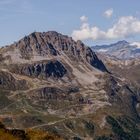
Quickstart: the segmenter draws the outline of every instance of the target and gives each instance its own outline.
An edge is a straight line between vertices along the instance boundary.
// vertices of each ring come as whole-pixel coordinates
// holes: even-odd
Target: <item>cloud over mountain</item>
[[[99,40],[116,39],[131,37],[137,35],[135,34],[140,34],[140,19],[137,18],[133,16],[122,16],[124,17],[120,17],[116,23],[111,27],[105,31],[101,29],[97,26],[91,26],[87,23],[89,22],[83,22],[80,28],[81,29],[74,30],[72,33],[72,37],[76,40],[87,40],[85,39]]]

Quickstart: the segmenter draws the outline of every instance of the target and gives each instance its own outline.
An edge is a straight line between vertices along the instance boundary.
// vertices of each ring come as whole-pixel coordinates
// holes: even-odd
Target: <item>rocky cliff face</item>
[[[60,135],[65,139],[79,139],[86,140],[93,139],[97,140],[104,139],[111,139],[116,140],[122,136],[123,136],[123,140],[129,140],[127,136],[131,134],[131,140],[135,140],[139,137],[139,133],[134,137],[133,130],[130,134],[131,125],[135,126],[135,132],[139,131],[139,96],[135,89],[129,83],[129,82],[108,72],[101,59],[99,59],[95,52],[85,45],[80,41],[76,42],[69,37],[53,31],[53,32],[40,33],[36,32],[29,35],[11,45],[5,47],[0,49],[0,108],[1,110],[0,115],[1,121],[8,127],[13,128],[19,128],[42,129]],[[124,124],[128,124],[130,126],[127,130]],[[113,126],[114,123],[118,125]]]
[[[17,65],[10,70],[14,72],[15,72],[15,73],[24,75],[34,77],[41,77],[45,79],[50,78],[48,77],[60,78],[64,76],[66,73],[67,75],[67,71],[66,69],[61,62],[60,62],[56,60],[55,61],[39,62],[38,62],[31,64],[25,64],[21,66],[16,67]],[[17,68],[15,70],[15,67]]]

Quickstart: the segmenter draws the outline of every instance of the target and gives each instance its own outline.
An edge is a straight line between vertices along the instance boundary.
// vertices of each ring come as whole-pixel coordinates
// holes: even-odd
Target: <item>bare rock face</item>
[[[47,79],[49,77],[60,78],[64,76],[67,72],[66,68],[58,61],[50,61],[46,62],[38,62],[31,64],[21,65],[23,66],[16,67],[16,70],[13,66],[13,69],[10,70],[12,71],[19,74],[24,75],[35,77],[41,77],[42,75],[42,78]]]

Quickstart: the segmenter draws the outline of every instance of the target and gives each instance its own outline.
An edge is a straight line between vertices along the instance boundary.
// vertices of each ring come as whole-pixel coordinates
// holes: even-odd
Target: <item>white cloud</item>
[[[80,17],[80,20],[83,22],[87,22],[88,21],[88,17],[87,17],[83,15],[83,16]]]
[[[116,23],[110,28],[106,31],[102,30],[96,26],[90,27],[88,23],[86,22],[82,23],[82,24],[79,30],[74,30],[72,33],[72,37],[76,40],[84,40],[88,39],[97,40],[116,39],[129,37],[134,36],[137,34],[140,34],[140,19],[137,18],[132,16],[128,16],[124,17],[120,17],[117,22],[118,23]]]
[[[140,49],[140,42],[134,42],[129,45],[138,46],[136,47]]]
[[[113,9],[111,9],[113,8],[109,9],[104,12],[104,16],[107,18],[111,18],[113,14]]]

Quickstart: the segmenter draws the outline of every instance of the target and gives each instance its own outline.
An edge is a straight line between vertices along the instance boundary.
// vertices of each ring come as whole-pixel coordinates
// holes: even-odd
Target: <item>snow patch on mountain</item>
[[[97,51],[102,52],[107,52],[109,50],[107,49],[100,49]]]

